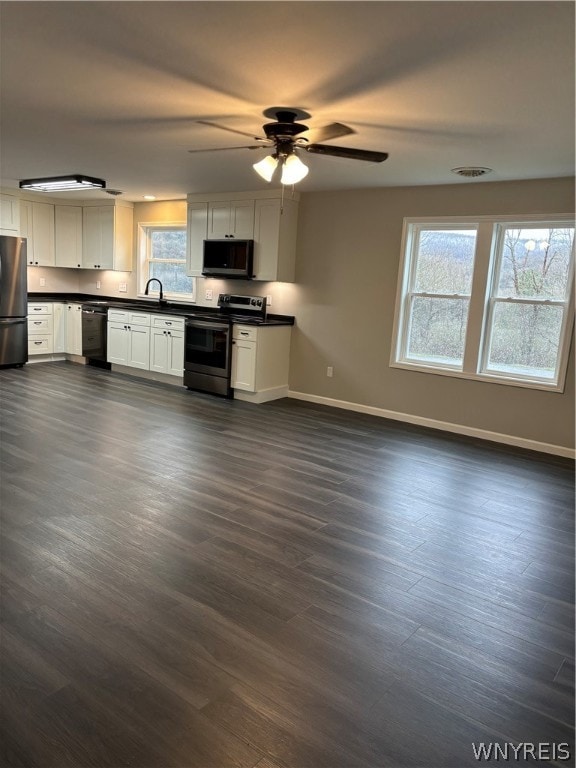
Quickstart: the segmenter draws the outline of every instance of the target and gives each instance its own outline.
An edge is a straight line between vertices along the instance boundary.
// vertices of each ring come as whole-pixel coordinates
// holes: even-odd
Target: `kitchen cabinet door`
[[[66,353],[81,356],[82,354],[82,304],[68,304],[66,307]]]
[[[83,260],[82,223],[83,215],[82,206],[55,205],[55,265],[60,267],[75,268],[82,268]]]
[[[66,352],[67,338],[67,305],[56,301],[53,305],[53,349],[54,353],[62,353]]]
[[[208,217],[208,202],[204,203],[189,203],[187,209],[187,275],[198,277],[202,275],[203,251],[204,240],[207,239]]]
[[[109,322],[107,326],[107,361],[111,363],[126,365],[129,357],[129,342],[130,338],[128,328],[125,323],[117,322]]]
[[[295,278],[295,264],[297,225],[298,203],[287,198],[283,203],[278,199],[271,199],[257,199],[255,209],[254,234],[254,272],[255,280],[293,282]]]
[[[254,200],[238,200],[236,201],[213,201],[208,203],[208,224],[207,239],[222,239],[230,237],[241,239],[252,239],[254,235]]]
[[[169,330],[165,330],[158,328],[152,328],[150,342],[150,370],[166,374],[179,376],[183,376],[184,350],[184,333],[181,331]]]
[[[31,266],[55,266],[54,217],[54,205],[50,204],[20,200],[20,234],[27,239],[27,263]]]
[[[0,194],[0,234],[12,236],[18,236],[20,233],[20,199],[13,195]]]
[[[105,269],[121,271],[132,271],[132,232],[133,212],[132,208],[112,206],[83,206],[83,253],[82,264],[85,269]]]
[[[246,341],[237,338],[233,341],[232,356],[232,367],[231,384],[232,388],[252,392],[256,390],[256,360],[257,346],[255,341]]]
[[[145,370],[150,370],[150,328],[142,326],[130,326],[129,336],[128,359],[126,365]]]

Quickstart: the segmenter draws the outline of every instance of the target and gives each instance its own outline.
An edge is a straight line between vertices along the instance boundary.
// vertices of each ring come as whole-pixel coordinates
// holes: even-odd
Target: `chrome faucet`
[[[147,281],[144,293],[147,297],[149,294],[149,286],[151,282],[156,282],[160,285],[159,292],[159,304],[162,305],[166,303],[163,298],[163,289],[162,282],[156,278],[152,278]]]

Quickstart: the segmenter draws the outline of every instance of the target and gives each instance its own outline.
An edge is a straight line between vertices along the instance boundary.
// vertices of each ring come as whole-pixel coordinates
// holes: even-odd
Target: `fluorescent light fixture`
[[[271,181],[278,164],[278,159],[271,155],[272,156],[267,156],[257,163],[253,165],[254,170],[267,182]]]
[[[291,154],[285,160],[282,170],[281,183],[285,185],[288,185],[296,183],[300,181],[308,174],[309,170],[307,166],[295,155]]]
[[[71,174],[66,176],[41,178],[24,180],[20,181],[19,186],[21,189],[25,189],[42,192],[51,192],[96,189],[106,189],[106,181],[97,178],[76,174]]]

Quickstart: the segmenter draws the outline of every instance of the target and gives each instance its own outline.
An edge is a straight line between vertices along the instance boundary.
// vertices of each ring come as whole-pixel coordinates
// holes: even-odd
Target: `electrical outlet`
[[[126,293],[127,291],[127,283],[120,283],[118,287],[118,291]]]
[[[210,301],[212,301],[213,297],[213,290],[211,289],[206,289],[205,292],[205,300]]]
[[[326,373],[327,377],[333,377],[333,372],[334,370],[332,366],[328,366],[327,369]]]
[[[40,277],[39,282],[40,287],[45,287],[46,283],[46,282],[45,278],[41,278]]]
[[[270,295],[266,295],[266,303],[267,307],[270,307],[272,304],[272,296]]]
[[[100,289],[101,287],[101,281],[97,280],[99,281],[96,281],[96,289]]]

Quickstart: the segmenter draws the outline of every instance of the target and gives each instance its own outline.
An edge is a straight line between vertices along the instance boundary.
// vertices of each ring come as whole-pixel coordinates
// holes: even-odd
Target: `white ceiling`
[[[275,105],[301,108],[311,113],[310,127],[341,121],[356,133],[327,143],[389,152],[390,158],[381,165],[305,154],[310,173],[298,186],[301,191],[384,186],[480,182],[461,179],[450,172],[452,167],[478,165],[494,169],[485,181],[568,176],[574,174],[574,3],[564,2],[218,2],[1,2],[1,112],[0,157],[3,186],[15,187],[20,179],[80,172],[106,179],[109,189],[121,190],[125,199],[139,201],[145,193],[164,199],[180,198],[191,192],[258,190],[267,186],[250,167],[266,153],[244,149],[191,155],[187,150],[250,144],[250,138],[197,123],[203,119],[262,136],[263,110]]]

